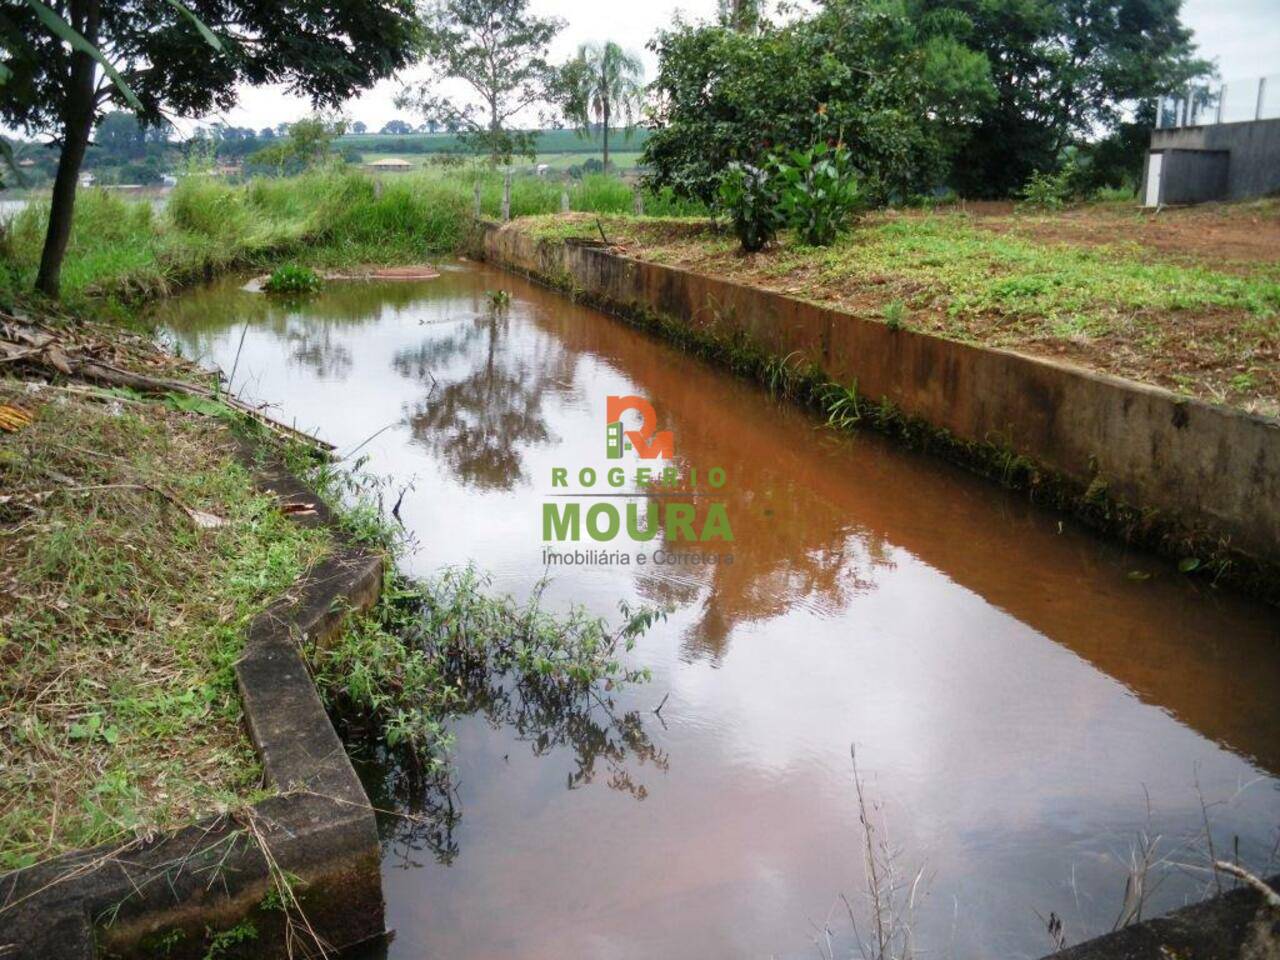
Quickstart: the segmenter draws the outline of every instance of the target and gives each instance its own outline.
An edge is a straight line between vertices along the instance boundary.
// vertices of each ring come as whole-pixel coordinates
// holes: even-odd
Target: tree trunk
[[[72,55],[70,83],[67,100],[63,113],[63,142],[52,192],[49,222],[35,286],[37,291],[56,299],[60,292],[60,272],[71,232],[77,184],[92,128],[95,94],[95,62],[88,54],[78,51]],[[73,0],[71,7],[72,24],[92,45],[97,43],[99,12],[99,0]]]
[[[609,164],[609,149],[608,145],[610,116],[609,111],[609,104],[606,98],[603,103],[603,172],[607,173]]]

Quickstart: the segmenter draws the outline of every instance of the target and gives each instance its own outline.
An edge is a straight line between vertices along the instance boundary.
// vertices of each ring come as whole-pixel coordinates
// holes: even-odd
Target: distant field
[[[337,141],[339,146],[351,146],[360,151],[381,156],[397,156],[451,151],[458,152],[463,149],[455,135],[446,133],[419,133],[403,135],[362,134],[347,134]],[[601,139],[598,133],[590,137],[580,137],[574,131],[566,129],[539,131],[536,148],[539,155],[580,154],[586,156],[601,153]],[[636,153],[641,149],[649,134],[648,130],[636,129],[626,141],[621,130],[610,130],[610,145]]]
[[[580,165],[593,156],[599,159],[599,152],[593,154],[575,153],[540,153],[534,162],[521,158],[513,161],[513,166],[518,169],[546,163],[555,171],[564,171],[575,165]],[[414,165],[415,169],[431,168],[427,155],[420,153],[408,153],[372,150],[361,150],[362,162],[369,163],[383,159],[401,159]],[[633,170],[638,164],[641,155],[637,150],[614,151],[611,144],[610,160],[612,169],[619,171]],[[634,142],[626,145],[633,148]]]

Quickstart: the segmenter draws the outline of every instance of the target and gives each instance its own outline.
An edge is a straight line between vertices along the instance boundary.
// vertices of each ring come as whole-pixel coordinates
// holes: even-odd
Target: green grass
[[[501,210],[503,175],[487,168],[429,169],[374,179],[358,169],[338,166],[292,178],[254,180],[242,186],[205,176],[186,176],[171,193],[163,210],[101,190],[81,190],[62,276],[63,299],[75,308],[88,301],[128,303],[165,294],[182,285],[237,267],[266,266],[287,257],[326,267],[416,262],[463,249],[471,229],[475,185],[480,186],[482,214],[495,218]],[[613,214],[632,211],[635,188],[615,176],[597,174],[566,182],[517,171],[512,179],[512,216],[552,213],[560,209],[562,192],[568,191],[571,209]],[[15,304],[33,284],[47,222],[48,202],[34,202],[15,217],[0,241],[0,306]],[[669,215],[689,208],[668,194],[646,196],[646,212]]]
[[[233,671],[249,619],[294,582],[329,546],[328,534],[293,523],[255,489],[248,471],[230,455],[231,439],[222,421],[167,405],[99,394],[94,398],[49,387],[33,396],[13,380],[0,380],[0,402],[25,406],[34,416],[31,426],[0,437],[0,713],[0,869],[22,866],[64,850],[114,841],[153,828],[167,828],[260,796],[260,766],[245,734]],[[213,526],[198,524],[188,510],[212,514],[224,522]]]
[[[1036,239],[1036,228],[1054,229],[1056,217],[1010,217],[1013,230],[989,229],[962,213],[889,213],[870,216],[828,247],[805,246],[789,235],[761,253],[743,257],[732,237],[697,219],[604,217],[606,235],[635,255],[841,307],[886,324],[985,345],[1054,353],[1102,370],[1270,416],[1280,415],[1280,368],[1273,345],[1280,341],[1280,266],[1273,262],[1233,263],[1227,269],[1183,253],[1146,247],[1137,239],[1101,245]],[[541,238],[599,237],[595,218],[533,218],[527,228]]]
[[[1280,307],[1280,280],[1264,271],[1249,275],[1226,274],[1206,267],[1159,261],[1132,249],[1041,244],[972,227],[959,217],[906,218],[863,230],[828,248],[790,250],[778,258],[772,270],[781,274],[802,263],[816,265],[821,283],[838,285],[848,280],[868,280],[891,275],[913,283],[926,282],[926,289],[914,295],[917,301],[944,295],[948,315],[975,315],[995,310],[1005,317],[1070,324],[1091,335],[1107,332],[1137,311],[1182,311],[1217,307],[1241,311],[1254,321],[1245,323],[1258,331],[1276,332],[1275,316]]]

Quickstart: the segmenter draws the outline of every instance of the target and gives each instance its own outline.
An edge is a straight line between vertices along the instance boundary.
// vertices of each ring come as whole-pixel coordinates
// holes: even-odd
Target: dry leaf
[[[196,526],[200,528],[209,529],[221,527],[227,523],[225,519],[217,515],[187,507],[182,507]]]
[[[66,355],[58,345],[51,345],[45,349],[45,358],[48,363],[65,375],[71,375],[72,371]]]

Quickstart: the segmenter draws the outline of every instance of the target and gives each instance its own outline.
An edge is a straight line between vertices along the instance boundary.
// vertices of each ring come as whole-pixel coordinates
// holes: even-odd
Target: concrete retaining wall
[[[483,226],[483,252],[490,260],[576,292],[606,308],[632,317],[657,313],[711,337],[742,337],[774,356],[794,355],[818,365],[828,378],[846,384],[856,380],[859,394],[873,401],[886,398],[902,412],[960,440],[1006,448],[1096,501],[1100,498],[1141,511],[1160,534],[1147,540],[1178,556],[1211,549],[1219,558],[1232,557],[1234,574],[1246,577],[1258,593],[1277,592],[1273,574],[1280,566],[1280,423],[1066,364],[899,329],[778,294],[613,253],[597,244],[538,240],[516,224]]]
[[[380,847],[372,808],[320,700],[301,652],[303,644],[322,643],[341,629],[347,613],[376,603],[382,586],[383,558],[343,544],[289,592],[252,621],[236,673],[249,732],[269,782],[280,793],[236,815],[215,817],[161,837],[73,852],[30,868],[0,875],[0,955],[9,960],[89,960],[96,957],[203,957],[208,930],[224,931],[248,919],[257,935],[224,955],[263,958],[312,955],[315,937],[335,950],[376,939],[385,931],[380,875]],[[333,519],[319,497],[278,466],[257,472],[259,484],[283,502],[315,505],[314,515],[291,514],[306,525],[333,525]],[[294,887],[310,931],[300,931],[290,951],[285,913],[272,904],[281,870],[298,879]]]

